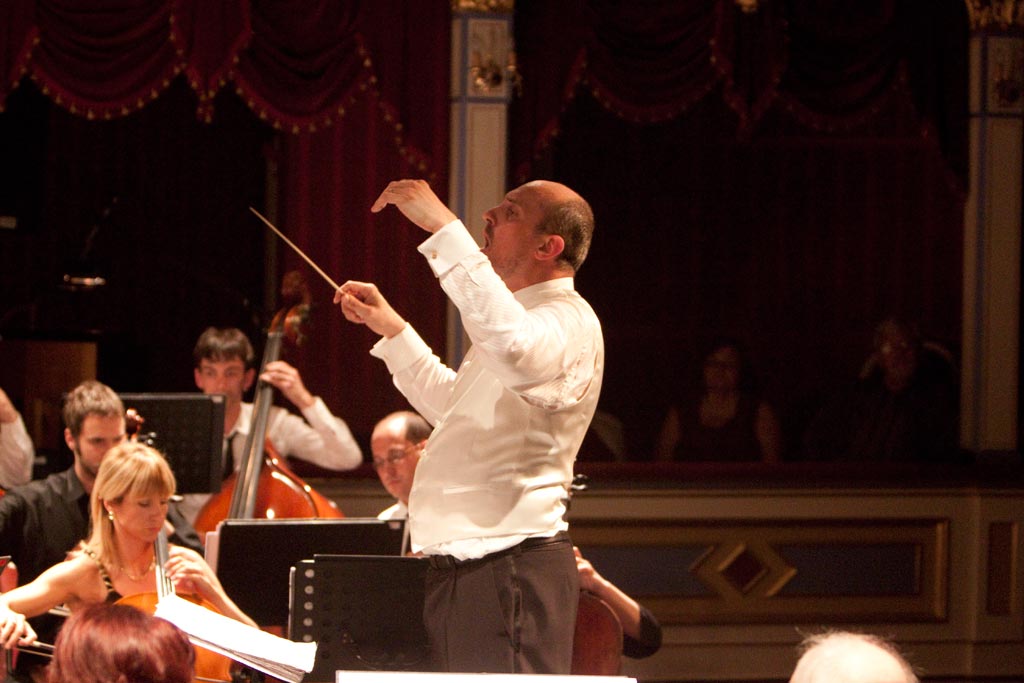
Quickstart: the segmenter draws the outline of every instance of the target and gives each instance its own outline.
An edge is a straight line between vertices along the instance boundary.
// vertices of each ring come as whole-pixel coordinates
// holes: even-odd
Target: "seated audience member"
[[[35,454],[33,445],[21,415],[16,409],[5,392],[0,387],[0,489],[5,489],[24,484],[31,480]]]
[[[716,339],[702,357],[700,389],[670,407],[659,436],[655,456],[659,460],[698,461],[759,461],[774,463],[780,461],[781,431],[774,409],[756,393],[752,369],[746,360],[739,342],[731,339]]]
[[[400,411],[389,414],[376,424],[372,433],[370,443],[373,459],[373,466],[388,493],[397,499],[396,503],[379,514],[378,519],[405,519],[409,515],[407,506],[415,471],[423,447],[432,430],[426,420],[416,413],[409,411]]]
[[[91,531],[89,537],[67,559],[52,566],[32,581],[0,595],[0,633],[4,638],[2,645],[7,648],[34,642],[37,636],[26,618],[47,613],[52,608],[63,605],[74,612],[94,604],[112,602],[141,594],[154,594],[157,589],[155,542],[164,527],[169,500],[175,489],[175,478],[165,459],[158,451],[142,443],[126,442],[115,447],[105,454],[98,470],[90,498]],[[162,568],[178,594],[195,595],[207,601],[222,614],[254,627],[255,623],[228,597],[212,569],[196,551],[170,544],[168,560]]]
[[[633,658],[643,658],[651,656],[660,649],[662,642],[662,630],[660,624],[650,611],[601,575],[582,555],[578,547],[574,548],[581,589],[589,591],[606,602],[619,619],[623,632],[623,655]]]
[[[915,326],[895,319],[886,319],[875,329],[873,351],[853,388],[838,393],[826,402],[807,428],[803,442],[804,458],[812,460],[951,462],[958,458],[958,382],[952,360],[946,351],[937,346],[924,344]]]
[[[272,406],[268,416],[266,437],[282,457],[291,456],[327,469],[350,470],[362,463],[362,453],[347,424],[330,412],[323,400],[308,391],[298,370],[282,359],[269,363],[259,378],[274,386],[303,413],[301,417],[279,406]],[[254,404],[243,401],[243,396],[253,385],[256,379],[255,354],[248,337],[239,329],[209,327],[200,335],[193,352],[195,385],[205,394],[225,394],[224,455],[225,478],[240,465],[253,418]],[[192,523],[210,496],[206,494],[185,494],[182,508]]]
[[[47,683],[191,683],[194,679],[195,651],[185,634],[169,622],[127,605],[99,603],[71,615],[56,639],[52,662],[48,669]]]
[[[918,678],[910,665],[892,644],[878,636],[840,631],[811,636],[805,639],[800,647],[802,652],[789,683],[918,683]]]

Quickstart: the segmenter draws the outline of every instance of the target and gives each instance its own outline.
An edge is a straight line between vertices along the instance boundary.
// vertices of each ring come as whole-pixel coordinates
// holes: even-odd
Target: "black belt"
[[[450,555],[427,555],[431,568],[436,569],[450,569],[481,561],[496,559],[506,555],[519,554],[528,550],[569,542],[569,534],[565,531],[560,531],[550,537],[530,537],[511,547],[475,559],[462,560]]]

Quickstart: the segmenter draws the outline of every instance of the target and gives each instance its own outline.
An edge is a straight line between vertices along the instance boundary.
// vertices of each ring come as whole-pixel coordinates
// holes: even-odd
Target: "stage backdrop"
[[[443,196],[446,192],[450,11],[447,1],[320,2],[167,0],[84,3],[14,0],[0,5],[0,154],[0,214],[16,217],[14,229],[0,230],[0,330],[10,337],[86,339],[99,345],[99,377],[122,391],[192,390],[191,347],[206,325],[239,325],[262,347],[263,330],[277,308],[277,289],[285,271],[299,270],[308,276],[314,310],[304,345],[286,356],[301,368],[307,384],[363,437],[384,412],[405,406],[379,363],[367,355],[374,337],[346,322],[330,302],[333,290],[250,215],[247,207],[268,208],[282,230],[339,282],[352,278],[375,281],[443,355],[444,299],[414,247],[425,235],[390,213],[377,218],[368,209],[389,180],[399,177],[427,177]],[[71,291],[61,283],[64,273],[102,274],[109,284],[93,291]]]

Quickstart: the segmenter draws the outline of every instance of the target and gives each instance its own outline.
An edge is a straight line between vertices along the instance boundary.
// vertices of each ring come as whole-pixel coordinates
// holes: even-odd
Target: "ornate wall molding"
[[[509,14],[513,11],[514,5],[514,0],[451,0],[451,7],[453,12],[467,12],[498,13]]]
[[[988,30],[993,29],[1008,30],[1014,28],[1024,28],[1024,0],[966,0],[966,4],[969,14],[971,30]]]

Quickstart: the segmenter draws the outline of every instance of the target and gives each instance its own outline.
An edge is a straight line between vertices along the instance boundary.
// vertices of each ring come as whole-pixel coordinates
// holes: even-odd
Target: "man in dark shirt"
[[[46,569],[64,560],[65,555],[89,534],[89,497],[102,459],[109,450],[126,439],[125,409],[120,399],[112,389],[96,381],[86,381],[73,389],[64,401],[65,442],[74,455],[74,463],[69,469],[9,490],[0,500],[0,555],[10,555],[18,571],[18,584],[24,584],[33,580]],[[168,525],[173,527],[172,542],[202,551],[198,536],[190,524],[171,506],[168,513]],[[49,615],[31,621],[42,641],[51,642],[61,622]],[[45,661],[23,655],[13,675],[14,680],[28,682],[31,669]]]

